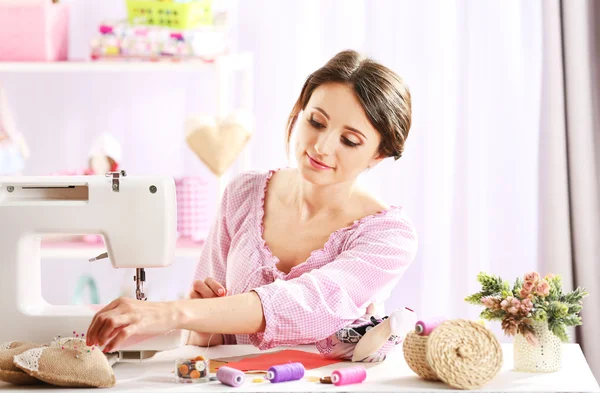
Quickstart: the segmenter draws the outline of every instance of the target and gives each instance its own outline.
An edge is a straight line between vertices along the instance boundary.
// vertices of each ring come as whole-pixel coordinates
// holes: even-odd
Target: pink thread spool
[[[216,375],[218,380],[222,383],[229,386],[234,387],[238,387],[242,385],[245,380],[245,376],[243,372],[239,370],[230,367],[224,366],[218,369]]]
[[[446,321],[446,318],[442,317],[437,317],[439,318],[434,318],[425,320],[421,320],[415,323],[415,332],[419,335],[424,336],[428,336],[437,326]]]
[[[335,370],[331,376],[331,382],[336,386],[340,386],[352,384],[361,383],[365,380],[367,376],[367,372],[365,368],[361,366],[355,366],[347,368]]]

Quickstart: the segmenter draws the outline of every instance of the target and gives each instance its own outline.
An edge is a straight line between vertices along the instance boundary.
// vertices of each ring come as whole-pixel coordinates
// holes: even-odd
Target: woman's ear
[[[370,160],[369,163],[367,167],[367,169],[371,169],[375,167],[377,165],[384,159],[386,158],[385,156],[379,153],[376,156]]]

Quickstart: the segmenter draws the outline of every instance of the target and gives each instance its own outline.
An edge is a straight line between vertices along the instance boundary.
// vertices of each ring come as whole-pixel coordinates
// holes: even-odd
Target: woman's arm
[[[116,349],[131,336],[138,334],[144,334],[148,335],[159,334],[175,329],[182,329],[203,333],[199,338],[209,340],[211,335],[228,334],[258,333],[265,330],[265,322],[260,299],[256,293],[251,292],[228,297],[201,299],[189,299],[166,302],[150,302],[126,298],[119,298],[112,302],[97,313],[94,317],[87,333],[87,345],[94,345],[105,346],[104,351],[110,352]]]
[[[177,328],[203,333],[228,334],[249,334],[263,332],[265,328],[265,320],[260,299],[254,291],[226,297],[195,300],[186,299],[176,301],[174,306],[177,310]]]

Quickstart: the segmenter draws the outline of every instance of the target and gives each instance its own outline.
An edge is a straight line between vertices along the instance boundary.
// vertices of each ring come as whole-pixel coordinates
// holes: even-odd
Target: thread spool
[[[223,384],[233,387],[239,387],[244,383],[245,379],[245,375],[242,371],[226,366],[221,366],[217,371],[216,375],[218,380]]]
[[[430,319],[417,321],[415,325],[415,332],[419,335],[424,336],[428,336],[437,326],[446,321],[447,318],[439,317]]]
[[[266,379],[273,383],[277,383],[282,382],[299,380],[304,377],[305,369],[302,363],[290,363],[286,364],[278,365],[270,367],[267,371]]]
[[[336,386],[340,386],[352,384],[361,383],[366,379],[367,375],[366,369],[361,366],[348,367],[350,368],[339,369],[334,371],[331,376],[331,382]]]

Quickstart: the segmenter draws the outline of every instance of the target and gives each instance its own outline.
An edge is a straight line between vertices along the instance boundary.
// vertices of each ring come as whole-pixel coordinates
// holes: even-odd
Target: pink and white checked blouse
[[[269,180],[276,171],[246,172],[234,178],[225,189],[215,224],[211,229],[203,248],[194,279],[201,280],[212,277],[226,287],[229,296],[253,290],[260,296],[267,326],[263,333],[225,336],[225,343],[252,344],[263,350],[282,345],[312,344],[327,337],[364,316],[368,305],[385,301],[415,256],[417,248],[417,237],[413,226],[401,207],[394,207],[356,221],[351,226],[334,231],[322,249],[313,251],[306,261],[294,267],[286,274],[276,268],[278,260],[271,252],[262,237],[265,194]]]

